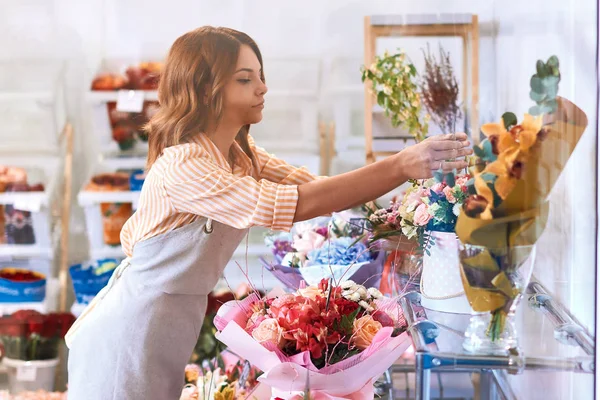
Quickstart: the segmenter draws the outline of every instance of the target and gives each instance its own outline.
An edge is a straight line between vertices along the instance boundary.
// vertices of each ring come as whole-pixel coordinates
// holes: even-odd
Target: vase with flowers
[[[25,391],[45,390],[52,391],[54,387],[54,371],[59,362],[58,357],[59,347],[66,333],[76,319],[71,313],[57,313],[43,314],[33,310],[21,310],[9,315],[0,318],[0,342],[2,351],[3,361],[8,370],[9,384],[10,393],[19,393]]]

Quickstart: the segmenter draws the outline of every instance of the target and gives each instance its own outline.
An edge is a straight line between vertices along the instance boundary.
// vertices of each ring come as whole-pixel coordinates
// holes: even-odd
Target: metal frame
[[[416,400],[430,400],[431,371],[452,371],[471,372],[479,374],[480,399],[490,399],[500,396],[507,400],[516,399],[505,374],[519,374],[526,370],[567,371],[593,374],[595,370],[594,345],[595,339],[570,313],[558,300],[554,299],[539,282],[533,280],[528,287],[529,305],[543,312],[555,326],[555,338],[563,343],[580,347],[588,356],[575,358],[529,357],[518,350],[504,356],[457,354],[440,352],[434,340],[439,334],[439,327],[433,322],[428,320],[425,310],[420,305],[420,295],[416,290],[406,294],[399,300],[408,324],[408,333],[412,338],[415,351],[415,396]],[[391,372],[403,372],[392,367]]]

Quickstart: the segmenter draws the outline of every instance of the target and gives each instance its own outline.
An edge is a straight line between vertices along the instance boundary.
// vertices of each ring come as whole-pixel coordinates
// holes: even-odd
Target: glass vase
[[[512,348],[518,348],[519,343],[518,334],[515,323],[515,312],[524,292],[529,284],[535,260],[535,245],[519,246],[492,249],[487,247],[465,244],[460,244],[460,272],[466,296],[473,310],[469,325],[465,332],[463,347],[468,352],[478,354],[505,355]]]

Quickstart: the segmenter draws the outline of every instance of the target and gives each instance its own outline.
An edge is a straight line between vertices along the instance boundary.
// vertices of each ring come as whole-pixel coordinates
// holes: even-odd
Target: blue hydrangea
[[[372,257],[364,243],[360,242],[351,245],[356,240],[348,237],[344,237],[332,240],[325,243],[321,248],[313,250],[308,254],[309,265],[350,265],[355,263],[371,261]]]

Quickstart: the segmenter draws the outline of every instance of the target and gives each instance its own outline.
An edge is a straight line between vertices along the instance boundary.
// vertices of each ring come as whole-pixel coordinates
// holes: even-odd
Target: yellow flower
[[[536,141],[538,133],[539,133],[542,127],[542,115],[535,117],[528,114],[524,114],[524,119],[521,125],[522,129],[523,129],[520,133],[518,139],[520,143],[520,150],[526,151],[534,145]]]
[[[502,135],[507,134],[508,132],[505,127],[503,121],[499,122],[501,123],[489,123],[482,125],[481,130],[484,134],[488,137],[495,135],[501,136]]]
[[[235,390],[232,386],[226,386],[222,391],[214,393],[214,400],[235,400]]]

